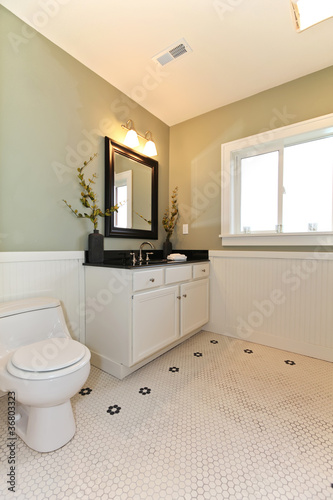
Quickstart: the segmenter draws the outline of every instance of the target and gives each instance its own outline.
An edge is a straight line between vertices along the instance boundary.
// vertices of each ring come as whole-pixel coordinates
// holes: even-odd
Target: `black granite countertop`
[[[144,261],[140,266],[138,262],[134,267],[132,264],[132,259],[131,252],[135,252],[138,258],[139,250],[106,250],[104,253],[104,259],[103,263],[88,263],[88,252],[85,252],[85,261],[84,265],[88,266],[133,269],[140,269],[153,266],[178,265],[190,263],[195,263],[209,261],[208,250],[182,250],[176,249],[171,253],[179,253],[187,256],[187,261],[171,261],[163,258],[163,250],[153,250],[149,249],[142,249],[142,254]],[[150,256],[149,264],[146,264],[145,259],[146,251],[153,252]]]

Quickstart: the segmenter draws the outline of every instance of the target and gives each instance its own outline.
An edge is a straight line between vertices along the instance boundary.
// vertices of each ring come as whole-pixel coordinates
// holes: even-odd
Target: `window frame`
[[[240,158],[256,155],[272,151],[280,150],[280,162],[283,161],[283,150],[285,146],[319,138],[327,137],[333,135],[333,113],[279,128],[222,144],[221,151],[221,232],[222,246],[322,246],[333,245],[333,231],[329,232],[284,233],[272,232],[241,233],[237,227],[237,223],[240,219],[240,201],[235,205],[237,198],[237,193],[236,189],[240,182]],[[280,164],[279,173],[279,190],[283,183],[283,168]],[[282,207],[279,203],[278,212],[279,225],[282,220]]]
[[[127,218],[127,223],[126,228],[132,228],[132,200],[133,196],[132,191],[132,186],[133,182],[132,180],[133,174],[132,170],[128,170],[121,172],[113,174],[115,178],[114,181],[114,198],[117,205],[119,204],[118,194],[117,192],[118,188],[126,186],[127,190],[126,210]],[[116,228],[122,228],[123,226],[118,225],[118,214],[119,213],[115,212],[114,224]],[[120,209],[124,207],[120,207]]]

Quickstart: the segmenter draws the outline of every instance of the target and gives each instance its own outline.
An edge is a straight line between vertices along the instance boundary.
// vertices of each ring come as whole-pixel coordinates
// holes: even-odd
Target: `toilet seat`
[[[90,351],[82,344],[67,337],[63,338],[51,338],[21,347],[14,352],[7,364],[7,371],[18,378],[39,380],[50,379],[62,376],[77,370],[87,362],[90,358]]]
[[[21,347],[15,351],[12,357],[12,364],[17,368],[25,371],[36,372],[52,371],[55,370],[65,368],[79,361],[84,355],[84,346],[78,342],[67,338],[50,338],[45,340],[41,341]]]

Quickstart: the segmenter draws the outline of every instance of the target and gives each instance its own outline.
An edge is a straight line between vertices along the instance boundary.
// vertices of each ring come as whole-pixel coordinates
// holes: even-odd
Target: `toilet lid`
[[[73,365],[82,359],[85,354],[85,346],[82,344],[66,337],[67,338],[52,338],[24,346],[15,351],[11,359],[12,364],[18,369],[30,372],[45,372],[57,370]]]

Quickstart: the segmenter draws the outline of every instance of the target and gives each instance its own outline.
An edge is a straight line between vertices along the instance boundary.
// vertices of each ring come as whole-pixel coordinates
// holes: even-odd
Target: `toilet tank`
[[[55,337],[69,337],[70,335],[67,328],[60,302],[58,299],[53,298],[39,297],[41,298],[26,299],[15,301],[0,303],[0,357],[18,347],[50,338]]]

